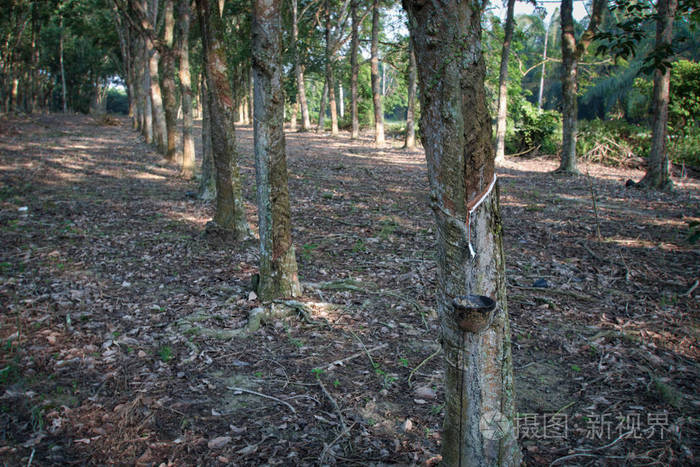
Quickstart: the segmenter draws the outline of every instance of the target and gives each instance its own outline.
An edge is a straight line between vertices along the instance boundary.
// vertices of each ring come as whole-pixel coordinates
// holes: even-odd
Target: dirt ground
[[[6,465],[107,464],[169,465],[430,464],[438,461],[444,395],[435,308],[434,220],[428,205],[424,153],[399,148],[373,149],[368,136],[358,142],[312,133],[287,134],[294,236],[304,294],[291,317],[265,320],[257,331],[245,332],[251,310],[264,307],[251,292],[251,276],[257,272],[257,243],[236,244],[203,232],[213,207],[190,196],[197,184],[182,179],[122,120],[101,123],[82,116],[32,116],[0,119],[0,459]],[[642,171],[582,164],[582,177],[552,176],[553,158],[508,159],[499,171],[521,449],[528,465],[692,465],[700,455],[700,373],[698,289],[700,244],[691,242],[689,222],[700,220],[700,182],[695,178],[675,178],[676,188],[670,195],[625,188],[624,181],[642,177]],[[249,221],[256,226],[251,127],[237,128]]]

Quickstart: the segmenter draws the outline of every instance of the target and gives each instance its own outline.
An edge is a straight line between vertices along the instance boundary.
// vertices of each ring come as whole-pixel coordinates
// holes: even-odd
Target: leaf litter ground
[[[290,464],[432,464],[438,460],[444,394],[434,302],[435,292],[434,233],[422,150],[374,149],[368,136],[358,142],[311,133],[287,134],[294,235],[304,295],[297,303],[274,305],[292,311],[290,317],[266,320],[256,332],[245,332],[251,310],[269,307],[251,295],[251,277],[257,270],[257,243],[237,244],[203,233],[213,207],[186,195],[196,184],[178,178],[176,168],[165,163],[121,120],[98,121],[80,116],[38,116],[0,119],[0,456],[6,464],[120,463],[145,465]],[[678,179],[674,194],[657,194],[625,188],[623,181],[643,175],[637,170],[583,165],[589,176],[553,177],[553,159],[508,160],[499,172],[507,265],[520,442],[528,465],[690,465],[700,456],[697,283],[700,246],[689,241],[689,223],[698,219],[700,184],[696,178]],[[256,223],[251,127],[238,128],[249,221]]]

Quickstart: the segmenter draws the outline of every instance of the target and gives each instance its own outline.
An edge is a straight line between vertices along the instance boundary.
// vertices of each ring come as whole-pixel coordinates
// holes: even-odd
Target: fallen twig
[[[375,364],[368,350],[361,339],[351,330],[348,331],[358,340],[362,347],[370,362],[373,369],[376,369]]]
[[[243,388],[237,387],[226,387],[230,390],[243,392],[259,396],[265,398],[273,400],[287,406],[291,411],[292,413],[296,414],[296,411],[292,405],[280,399],[273,396],[268,395],[254,391]]]
[[[408,382],[409,388],[411,385],[411,380],[414,374],[424,365],[433,358],[439,354],[442,350],[441,346],[440,348],[428,357],[425,359],[409,373]]]
[[[512,285],[510,287],[516,288],[521,290],[534,291],[554,294],[571,296],[583,300],[594,300],[595,297],[590,296],[577,293],[572,291],[566,290],[561,290],[549,288],[539,287],[532,287]]]
[[[320,377],[317,374],[317,381],[327,399],[328,399],[339,418],[340,426],[341,424],[342,430],[340,431],[345,431],[346,427],[343,415],[341,410],[336,401],[332,396],[327,390]]]
[[[691,295],[699,285],[700,283],[697,279],[689,289],[688,291],[684,293],[684,296],[690,297]]]
[[[330,368],[335,365],[340,365],[352,360],[365,354],[366,352],[369,353],[385,348],[389,345],[385,343],[386,344],[381,344],[372,348],[363,350],[363,351],[355,353],[345,358],[338,360],[336,360],[328,364],[327,367]]]
[[[339,434],[336,437],[332,442],[325,446],[319,458],[319,464],[323,464],[326,456],[328,452],[338,441],[342,437],[349,433],[356,424],[356,422],[349,427],[348,427]]]

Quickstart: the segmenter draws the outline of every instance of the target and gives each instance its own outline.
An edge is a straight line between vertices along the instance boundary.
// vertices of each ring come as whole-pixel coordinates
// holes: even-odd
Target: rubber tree
[[[263,300],[271,300],[284,297],[293,297],[301,295],[301,288],[298,280],[295,253],[291,238],[291,224],[284,130],[284,107],[280,0],[253,0],[252,44],[254,83],[254,142],[260,246],[260,278],[258,293]]]
[[[297,82],[297,93],[302,115],[302,127],[303,131],[309,131],[311,128],[311,124],[309,114],[304,81],[303,67],[299,53],[298,46],[299,37],[298,24],[298,0],[292,0],[292,26],[293,30],[292,47],[294,62],[295,74]]]
[[[358,0],[352,0],[351,5],[351,40],[350,51],[351,55],[350,59],[351,63],[351,118],[352,122],[351,135],[351,139],[359,139],[359,133],[358,97],[358,76],[359,72],[358,55],[359,43]]]
[[[415,136],[415,126],[414,122],[415,118],[415,106],[417,83],[417,66],[414,52],[411,44],[409,44],[409,58],[408,81],[407,111],[405,145],[403,146],[407,149],[413,149],[416,147]]]
[[[668,111],[670,95],[670,67],[657,66],[654,71],[654,81],[652,107],[653,118],[652,123],[652,138],[648,161],[647,172],[639,184],[639,186],[665,190],[673,188],[670,176],[670,163],[666,147],[668,128]],[[678,6],[678,0],[658,0],[656,6],[657,13],[656,18],[656,50],[660,51],[670,49],[673,37],[673,24]]]
[[[218,1],[204,0],[197,0],[197,5],[203,48],[204,67],[207,83],[209,110],[209,126],[216,177],[216,210],[214,220],[218,227],[231,232],[236,240],[248,239],[250,232],[246,218],[243,199],[238,155],[235,142],[235,109],[233,95],[227,69],[224,41],[225,27]]]
[[[556,172],[573,174],[578,173],[576,158],[577,120],[577,72],[579,59],[585,54],[588,47],[593,40],[598,26],[602,21],[604,12],[607,4],[607,0],[593,0],[592,9],[588,25],[577,42],[574,29],[573,8],[573,0],[561,0],[561,27],[562,49],[562,149],[560,165]]]
[[[158,149],[162,154],[166,154],[167,149],[166,144],[167,130],[161,88],[159,82],[159,61],[160,55],[156,46],[154,34],[144,34],[147,57],[147,68],[149,76],[149,92],[150,96],[153,126],[153,135],[154,141]],[[155,25],[157,24],[158,0],[145,0],[141,3],[144,13],[142,16],[142,28],[146,31],[155,31]]]
[[[198,195],[199,199],[206,200],[211,200],[216,199],[216,176],[212,151],[211,133],[210,129],[209,94],[207,88],[206,80],[203,75],[200,84],[200,100],[202,104],[202,130],[201,134],[202,146],[202,154],[201,175]]]
[[[496,163],[503,162],[505,155],[505,140],[507,121],[507,96],[508,66],[509,56],[514,27],[514,8],[515,0],[508,0],[503,44],[502,48],[499,77],[499,88],[497,110],[496,150]]]
[[[375,146],[383,146],[385,143],[383,111],[381,88],[381,79],[379,75],[379,57],[378,53],[379,33],[379,21],[380,15],[379,0],[373,0],[372,13],[371,50],[370,64],[371,72],[371,82],[375,124]]]
[[[325,62],[325,77],[329,96],[328,101],[330,109],[331,121],[331,132],[333,136],[338,135],[339,131],[338,126],[338,119],[336,102],[334,72],[333,68],[334,56],[331,32],[332,27],[331,20],[331,4],[330,0],[325,0]],[[322,107],[321,112],[325,111]],[[322,126],[320,129],[323,130]]]
[[[193,133],[193,116],[192,101],[193,95],[189,59],[189,34],[191,14],[190,0],[179,0],[178,10],[178,36],[177,53],[179,60],[179,75],[182,98],[183,120],[182,145],[183,146],[181,175],[186,179],[190,179],[194,177],[195,160],[195,151]]]
[[[169,161],[174,161],[181,159],[182,155],[178,154],[177,147],[178,134],[177,117],[177,96],[175,79],[176,71],[176,54],[174,38],[175,22],[175,11],[174,0],[164,0],[164,7],[163,12],[164,18],[163,39],[159,43],[162,88],[163,92],[163,100],[166,128],[166,147],[165,158]]]
[[[442,436],[442,464],[450,466],[520,466],[521,455],[516,440],[510,332],[506,302],[504,258],[502,244],[502,230],[491,133],[491,120],[488,112],[484,82],[486,70],[481,48],[481,14],[484,3],[473,0],[445,0],[430,2],[423,0],[402,0],[409,17],[409,27],[417,60],[420,89],[422,139],[427,161],[431,204],[437,227],[438,290],[437,303],[446,368],[445,381],[445,417]],[[468,295],[488,296],[497,303],[492,315],[484,315],[481,321],[458,310],[455,300]]]

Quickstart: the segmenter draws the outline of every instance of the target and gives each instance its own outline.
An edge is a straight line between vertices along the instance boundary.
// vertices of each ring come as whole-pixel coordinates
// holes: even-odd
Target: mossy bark
[[[284,107],[280,0],[255,0],[252,33],[254,88],[254,140],[260,244],[260,282],[257,293],[264,301],[285,297],[294,297],[301,294],[294,249],[291,239],[291,226],[284,130],[283,105]]]
[[[437,225],[438,290],[437,305],[441,327],[441,339],[446,359],[445,406],[446,413],[442,442],[443,464],[453,466],[519,466],[521,457],[516,438],[510,334],[505,287],[505,272],[497,187],[489,191],[495,172],[490,120],[484,87],[485,67],[481,49],[481,2],[446,0],[439,5],[421,0],[404,0],[417,61],[421,94],[421,126],[428,167],[431,204]],[[471,294],[483,295],[494,299],[497,304],[491,324],[480,332],[465,331],[452,305],[454,298]],[[482,198],[482,202],[470,216],[470,209]],[[493,421],[500,422],[496,431],[489,423]],[[475,257],[470,254],[470,242],[475,251]]]
[[[204,54],[204,66],[207,82],[212,150],[216,176],[216,209],[214,221],[220,228],[232,232],[234,238],[241,240],[249,237],[250,232],[246,218],[242,192],[241,180],[238,162],[239,157],[235,145],[235,113],[233,96],[227,72],[224,43],[225,26],[219,11],[219,2],[208,0],[197,0],[199,18],[202,31]]]

